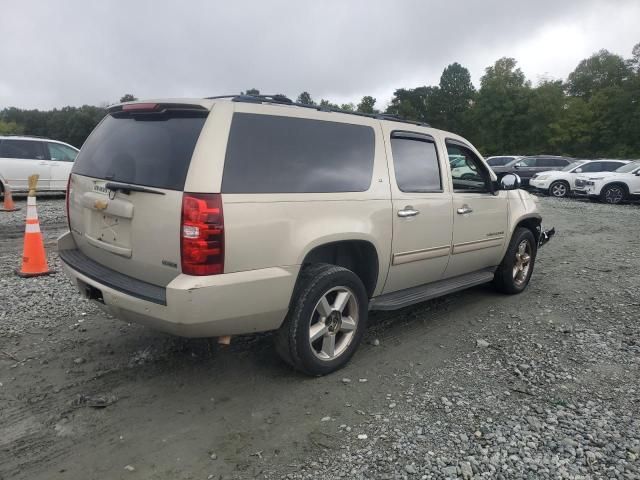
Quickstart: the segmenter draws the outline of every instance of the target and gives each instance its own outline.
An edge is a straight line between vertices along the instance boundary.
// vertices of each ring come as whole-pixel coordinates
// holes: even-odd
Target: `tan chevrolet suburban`
[[[295,103],[282,96],[234,96],[205,99],[155,100],[114,105],[83,146],[69,178],[67,208],[70,230],[59,239],[59,254],[68,273],[83,295],[102,303],[117,317],[178,335],[193,337],[225,336],[276,330],[276,349],[285,360],[299,370],[316,376],[328,373],[345,365],[358,347],[366,327],[369,310],[392,310],[490,281],[502,292],[513,294],[527,288],[538,249],[554,232],[544,232],[534,198],[519,188],[519,178],[511,173],[499,181],[473,146],[460,136],[384,115],[355,114]],[[452,173],[449,158],[455,158],[461,176]]]

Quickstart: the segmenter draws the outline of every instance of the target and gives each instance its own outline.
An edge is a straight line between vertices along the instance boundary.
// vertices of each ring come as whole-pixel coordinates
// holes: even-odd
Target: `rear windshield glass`
[[[166,115],[135,117],[116,117],[109,115],[97,127],[84,144],[74,164],[73,173],[118,182],[175,190],[183,190],[192,154],[206,118],[202,116],[172,116]]]
[[[495,157],[487,159],[487,163],[491,166],[503,166],[514,159],[514,157]]]
[[[372,180],[374,157],[374,130],[367,126],[317,120],[256,114],[236,113],[233,118],[226,154],[222,186],[222,193],[253,193],[352,192],[368,190]]]

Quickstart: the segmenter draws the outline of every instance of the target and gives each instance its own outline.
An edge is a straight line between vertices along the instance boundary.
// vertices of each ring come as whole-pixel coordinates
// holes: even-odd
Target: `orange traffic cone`
[[[15,272],[22,277],[31,277],[45,275],[52,273],[48,266],[44,246],[43,238],[40,230],[36,207],[36,200],[35,196],[29,196],[27,200],[27,213],[22,264],[21,268]]]
[[[11,189],[8,183],[4,187],[4,199],[3,206],[0,211],[6,212],[10,212],[15,211],[20,209],[16,206],[12,198]]]

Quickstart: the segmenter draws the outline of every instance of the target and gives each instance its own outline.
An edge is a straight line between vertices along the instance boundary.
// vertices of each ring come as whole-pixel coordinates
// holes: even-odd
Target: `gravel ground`
[[[640,208],[636,205],[614,206],[540,198],[546,225],[556,225],[559,234],[541,251],[530,287],[521,296],[501,296],[486,285],[399,311],[372,313],[365,343],[348,367],[334,375],[310,380],[291,371],[274,356],[269,335],[240,337],[226,350],[214,350],[205,340],[180,339],[116,321],[79,297],[62,273],[24,281],[11,273],[19,259],[20,238],[12,233],[23,219],[0,217],[0,478],[168,478],[191,479],[276,478],[368,479],[523,478],[640,478],[640,258],[637,251],[640,235]],[[39,200],[39,212],[53,267],[59,269],[51,241],[64,230],[63,199]]]

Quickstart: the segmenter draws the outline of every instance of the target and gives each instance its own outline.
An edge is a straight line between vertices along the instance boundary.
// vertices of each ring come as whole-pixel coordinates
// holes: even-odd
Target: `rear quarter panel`
[[[380,122],[374,119],[336,113],[330,115],[297,107],[229,103],[216,105],[203,134],[212,136],[210,144],[205,146],[200,142],[188,176],[187,185],[190,191],[211,191],[212,185],[219,191],[230,121],[233,111],[272,115],[282,115],[371,126],[375,132],[375,156],[371,185],[366,192],[243,194],[222,194],[225,225],[225,273],[230,273],[263,268],[301,265],[307,253],[317,246],[341,240],[365,240],[373,244],[378,254],[379,271],[375,295],[382,290],[389,265],[392,233],[389,179]]]

